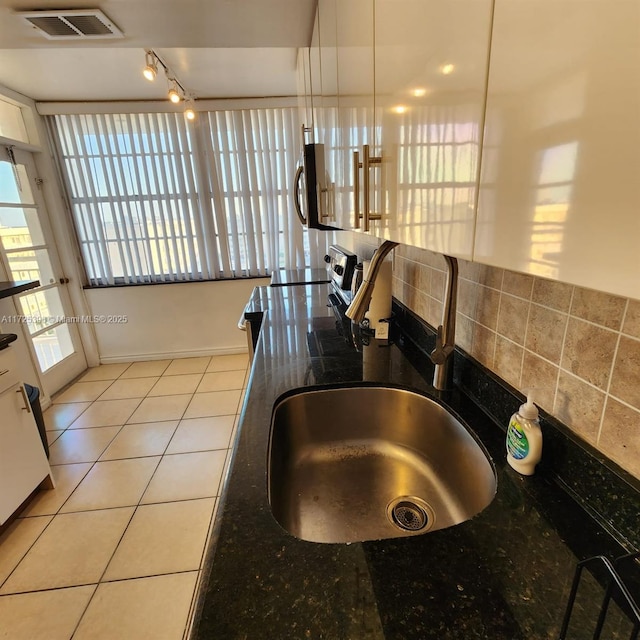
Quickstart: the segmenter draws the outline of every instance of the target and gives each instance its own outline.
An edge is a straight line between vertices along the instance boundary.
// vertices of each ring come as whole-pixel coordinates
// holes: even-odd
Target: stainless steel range
[[[352,295],[351,291],[353,279],[357,264],[357,255],[338,245],[331,245],[324,257],[327,269],[305,269],[279,270],[273,273],[270,286],[275,287],[330,283],[334,294],[339,296],[339,304],[346,305],[350,303]],[[247,332],[247,343],[250,357],[252,360],[262,321],[263,309],[258,309],[259,302],[254,294],[260,290],[256,288],[242,314],[238,323],[238,328]]]
[[[357,262],[357,256],[351,252],[338,245],[331,245],[324,259],[327,265],[333,287],[341,296],[347,304],[351,302],[351,296],[352,280],[356,270]]]

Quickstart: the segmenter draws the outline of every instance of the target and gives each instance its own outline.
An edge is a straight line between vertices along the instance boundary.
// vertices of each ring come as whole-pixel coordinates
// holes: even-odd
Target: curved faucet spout
[[[368,309],[371,299],[376,279],[382,263],[386,257],[399,243],[389,241],[385,241],[376,251],[372,257],[368,272],[352,301],[344,314],[357,324],[362,322]]]
[[[455,332],[457,300],[458,263],[456,258],[444,255],[448,270],[445,300],[445,305],[443,313],[443,323],[437,328],[436,343],[435,349],[431,352],[430,357],[435,366],[433,382],[434,387],[439,390],[451,388],[453,375],[452,359],[455,346]]]

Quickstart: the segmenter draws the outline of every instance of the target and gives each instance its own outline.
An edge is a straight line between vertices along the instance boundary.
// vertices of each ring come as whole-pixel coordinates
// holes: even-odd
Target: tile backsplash
[[[640,479],[640,301],[497,268],[459,260],[459,271],[456,344],[484,365],[521,392],[533,387],[535,402],[608,457]],[[441,255],[401,244],[394,252],[393,295],[434,327],[441,323],[446,266]],[[367,259],[379,243],[373,238],[341,232],[336,240]]]

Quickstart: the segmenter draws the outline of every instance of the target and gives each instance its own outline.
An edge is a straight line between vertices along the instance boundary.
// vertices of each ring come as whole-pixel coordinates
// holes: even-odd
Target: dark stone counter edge
[[[0,281],[0,299],[6,298],[40,286],[40,282],[36,280],[37,281]]]
[[[550,471],[556,482],[625,548],[631,551],[640,549],[640,531],[637,524],[640,520],[640,480],[634,477],[580,438],[561,422],[540,409],[541,425],[543,433],[543,457],[540,464]],[[514,408],[526,400],[523,395],[462,350],[456,346],[454,365],[454,382],[504,432]],[[409,340],[414,348],[410,351],[416,359],[428,359],[428,354],[435,346],[435,330],[395,299],[393,309],[400,332],[399,340]]]

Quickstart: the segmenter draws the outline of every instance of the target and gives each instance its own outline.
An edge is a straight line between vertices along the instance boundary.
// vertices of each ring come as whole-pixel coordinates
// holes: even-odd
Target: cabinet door
[[[340,227],[344,229],[362,229],[365,178],[361,169],[354,169],[354,153],[358,153],[357,161],[362,162],[363,146],[369,145],[373,156],[377,153],[374,109],[373,0],[352,0],[337,3],[337,15],[338,107],[338,143],[340,151],[336,175],[336,216]],[[370,195],[375,193],[375,172],[370,172],[369,178],[374,182],[369,191]],[[356,205],[360,216],[356,217]],[[371,229],[378,223],[372,223]]]
[[[313,130],[313,113],[311,87],[310,72],[310,48],[298,48],[296,68],[297,76],[297,86],[298,108],[301,126]]]
[[[396,241],[467,259],[472,257],[478,178],[491,24],[492,0],[458,0],[451,2],[436,0],[375,0],[375,103],[381,118],[383,215],[381,234]]]
[[[585,3],[572,0],[496,0],[478,217],[474,259],[481,262],[640,299],[640,190],[637,185],[640,169],[640,4],[635,0],[593,0]]]
[[[4,523],[50,472],[48,463],[32,413],[25,408],[29,406],[23,386],[18,384],[11,387],[0,395],[0,415],[2,419],[0,423],[0,525]]]
[[[309,52],[309,76],[311,95],[311,102],[313,129],[312,140],[307,141],[318,142],[320,139],[320,104],[322,93],[322,82],[321,77],[320,54],[319,17],[318,8],[316,8],[314,24]]]
[[[336,219],[335,206],[335,187],[337,168],[339,164],[339,150],[337,131],[338,75],[336,43],[336,22],[337,0],[318,0],[318,11],[321,87],[319,141],[324,145],[325,191],[323,199],[322,223],[331,226],[338,226]]]

